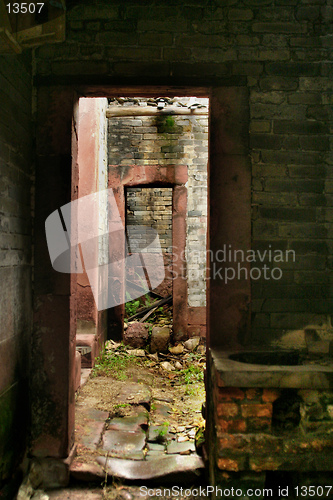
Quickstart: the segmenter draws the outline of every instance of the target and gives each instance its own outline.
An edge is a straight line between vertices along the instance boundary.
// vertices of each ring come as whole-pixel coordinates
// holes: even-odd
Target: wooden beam
[[[148,106],[143,107],[137,106],[110,106],[106,111],[106,117],[109,118],[120,116],[151,116],[174,115],[185,115],[189,116],[202,115],[208,115],[208,108],[197,108],[191,109],[186,107],[174,106],[168,106],[160,110],[156,107]]]

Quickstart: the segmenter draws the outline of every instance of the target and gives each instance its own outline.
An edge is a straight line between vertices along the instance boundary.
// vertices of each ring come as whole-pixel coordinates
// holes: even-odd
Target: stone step
[[[176,484],[192,484],[202,477],[205,468],[202,458],[195,454],[187,456],[177,455],[166,456],[149,461],[136,461],[117,458],[112,458],[98,457],[97,462],[106,470],[108,477],[118,478],[130,481],[141,481],[158,479],[159,481]]]

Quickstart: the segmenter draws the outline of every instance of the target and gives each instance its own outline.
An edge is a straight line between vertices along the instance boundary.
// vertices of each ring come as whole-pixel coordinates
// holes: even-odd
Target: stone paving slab
[[[184,483],[190,484],[201,475],[204,469],[204,464],[202,458],[195,454],[188,456],[174,455],[166,456],[162,458],[149,461],[143,461],[137,462],[129,460],[116,458],[110,458],[106,461],[105,457],[98,457],[97,462],[106,467],[107,475],[123,479],[135,481],[142,480],[140,481],[162,478],[169,481],[180,481]]]
[[[170,414],[171,407],[161,403],[155,402],[153,403],[154,407],[154,418],[160,420],[158,419],[166,420],[169,418]]]
[[[146,437],[146,433],[143,431],[134,432],[130,432],[111,430],[107,430],[104,434],[103,439],[103,443],[102,448],[107,451],[113,454],[117,454],[123,456],[123,457],[134,453],[136,454],[142,451],[145,445]]]
[[[87,419],[96,421],[101,422],[105,422],[109,417],[109,412],[98,410],[94,408],[85,408],[84,411],[84,415]]]
[[[149,443],[148,445],[148,449],[151,451],[155,451],[164,452],[165,450],[165,446],[164,444],[154,443]]]
[[[128,383],[122,388],[120,392],[115,399],[115,404],[122,404],[127,403],[135,405],[142,405],[148,410],[150,409],[151,397],[151,390],[146,386],[142,384],[134,383]]]
[[[132,432],[136,432],[140,430],[148,427],[148,416],[147,412],[141,412],[136,415],[127,417],[114,418],[110,421],[108,425],[108,430],[112,430]]]
[[[174,454],[188,452],[186,451],[194,452],[196,451],[194,442],[193,441],[179,442],[173,441],[167,445],[167,454]]]
[[[103,431],[105,426],[105,422],[100,422],[91,420],[85,423],[84,429],[84,433],[81,437],[81,443],[88,448],[96,449],[101,440]]]
[[[109,413],[92,408],[85,408],[84,413],[84,421],[83,433],[80,440],[81,443],[88,448],[96,449],[101,440],[102,434],[104,430],[105,425],[105,421],[109,418]]]

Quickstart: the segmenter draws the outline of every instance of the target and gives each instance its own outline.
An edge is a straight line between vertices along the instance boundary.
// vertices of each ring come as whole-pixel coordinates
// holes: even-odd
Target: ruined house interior
[[[206,347],[204,441],[201,455],[182,454],[174,460],[171,481],[200,483],[212,498],[231,496],[266,498],[333,498],[333,441],[332,218],[333,212],[332,139],[333,105],[332,40],[333,7],[330,0],[140,0],[50,1],[43,3],[0,2],[0,269],[2,289],[0,301],[0,498],[14,499],[20,487],[30,485],[23,498],[38,498],[36,490],[50,498],[104,498],[102,490],[69,495],[78,443],[75,406],[80,397],[81,369],[94,366],[105,347],[125,341],[132,326],[125,321],[126,304],[160,286],[159,297],[168,298],[172,317],[170,345],[176,347],[193,338]],[[132,466],[148,486],[148,461],[144,457]],[[110,481],[118,474],[107,457],[101,468]],[[170,455],[156,469],[169,471]],[[189,475],[199,468],[201,476]]]

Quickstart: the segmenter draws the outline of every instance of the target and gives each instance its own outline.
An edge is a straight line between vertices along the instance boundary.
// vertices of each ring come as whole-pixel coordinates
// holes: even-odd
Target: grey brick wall
[[[30,57],[24,56],[16,57],[8,56],[0,56],[0,98],[1,104],[0,127],[0,279],[1,286],[0,303],[0,419],[0,488],[4,480],[8,479],[13,468],[21,459],[25,444],[25,428],[27,424],[28,394],[28,364],[32,314],[31,255],[31,193],[32,157],[31,152],[32,144],[31,99],[32,94]]]
[[[295,249],[296,262],[282,263],[285,269],[281,280],[253,280],[253,340],[266,343],[287,331],[302,330],[309,325],[315,325],[319,332],[331,334],[332,288],[332,218],[333,214],[331,134],[333,114],[332,52],[333,44],[332,24],[333,8],[330,0],[198,0],[159,2],[131,0],[127,2],[114,2],[110,5],[77,5],[68,11],[67,39],[64,44],[45,46],[36,51],[36,82],[71,82],[108,81],[114,85],[125,82],[153,84],[164,81],[168,85],[190,85],[193,81],[208,85],[211,77],[222,85],[244,85],[249,89],[250,123],[249,135],[252,165],[253,250],[268,249],[269,245],[279,250]]]
[[[127,224],[132,225],[143,225],[153,227],[158,232],[161,246],[163,252],[171,252],[172,242],[172,188],[127,188]],[[140,248],[144,249],[147,243],[143,240]]]

